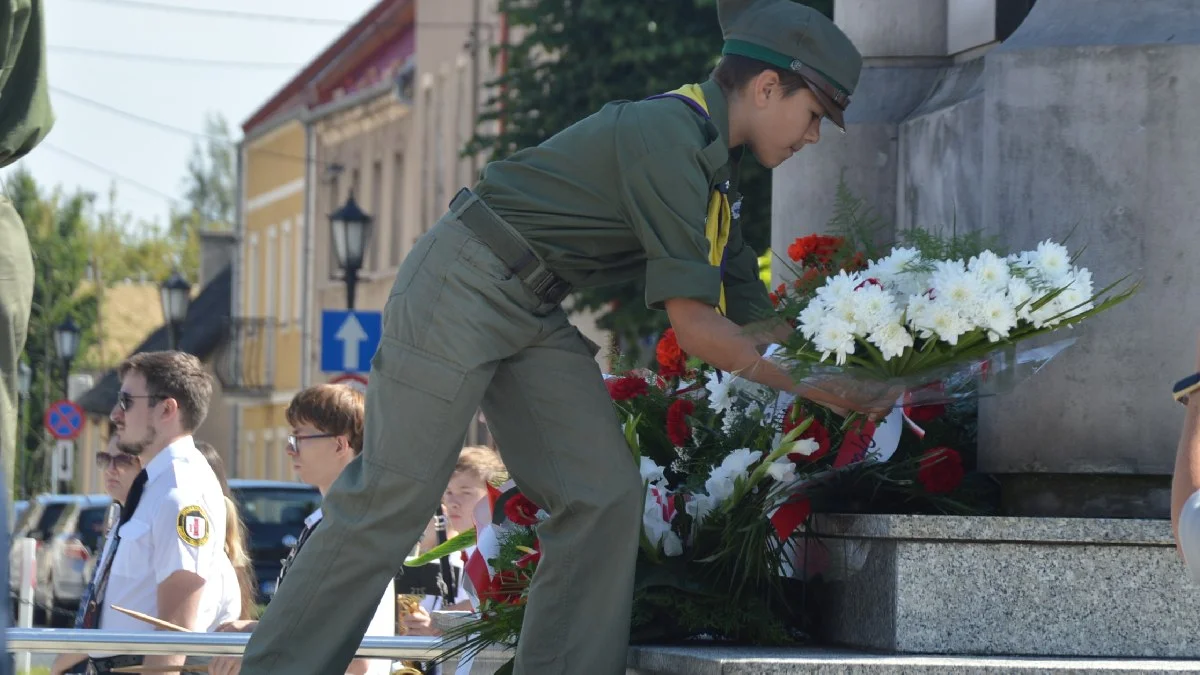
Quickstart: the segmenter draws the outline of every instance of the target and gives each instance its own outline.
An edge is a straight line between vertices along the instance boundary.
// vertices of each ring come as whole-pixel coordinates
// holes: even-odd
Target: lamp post
[[[167,322],[168,332],[168,347],[171,351],[176,349],[179,341],[179,329],[185,320],[188,312],[191,296],[191,285],[177,270],[160,286],[160,291],[163,314]]]
[[[336,211],[330,215],[332,243],[338,263],[344,273],[347,290],[347,309],[353,310],[358,273],[362,266],[365,243],[368,236],[371,219],[356,203],[352,191],[346,203]]]
[[[72,362],[76,356],[81,331],[70,315],[55,329],[55,343],[58,355],[63,367],[64,398],[69,398],[69,376]]]

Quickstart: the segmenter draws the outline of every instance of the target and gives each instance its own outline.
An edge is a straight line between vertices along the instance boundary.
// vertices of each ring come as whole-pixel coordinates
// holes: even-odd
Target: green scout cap
[[[862,56],[850,40],[832,21],[815,9],[789,0],[718,0],[718,16],[725,40],[723,54],[734,54],[756,59],[799,74],[826,109],[830,118],[844,131],[843,113],[858,82],[862,64]]]

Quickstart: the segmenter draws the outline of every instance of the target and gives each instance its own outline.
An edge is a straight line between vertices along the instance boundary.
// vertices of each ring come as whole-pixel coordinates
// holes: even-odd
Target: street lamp
[[[64,397],[69,397],[69,375],[72,362],[76,356],[80,337],[80,330],[70,315],[55,329],[55,343],[59,357],[63,364],[63,371]]]
[[[168,341],[169,349],[173,350],[177,348],[179,328],[185,320],[188,312],[191,297],[191,286],[185,278],[177,270],[160,286],[160,291],[163,314],[168,326]]]
[[[347,309],[354,310],[355,288],[363,261],[365,244],[372,218],[357,205],[351,192],[346,203],[336,211],[329,215],[334,249],[338,264],[344,272],[347,289]]]
[[[32,369],[22,360],[18,366],[18,391],[20,399],[28,396],[30,392],[32,384]]]

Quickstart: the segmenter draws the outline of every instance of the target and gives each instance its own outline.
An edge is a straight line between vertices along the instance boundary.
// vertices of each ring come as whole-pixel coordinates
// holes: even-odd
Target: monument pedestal
[[[815,604],[821,641],[846,647],[913,654],[1153,658],[1200,658],[1200,607],[1195,600],[1200,590],[1190,584],[1174,546],[1167,520],[872,515],[816,517],[807,542],[810,574],[820,572],[822,583],[813,587],[807,600]]]

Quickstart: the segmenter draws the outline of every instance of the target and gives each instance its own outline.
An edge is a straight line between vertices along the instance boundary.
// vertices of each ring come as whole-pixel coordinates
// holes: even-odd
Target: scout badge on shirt
[[[197,505],[190,505],[181,509],[177,518],[177,531],[181,540],[191,546],[199,547],[208,541],[210,534],[210,524],[207,516],[202,508]]]
[[[709,253],[709,264],[715,267],[720,267],[723,274],[725,249],[729,239],[733,221],[740,213],[740,198],[736,204],[737,212],[736,216],[728,196],[730,185],[728,180],[712,189],[707,212],[705,234],[710,246]],[[675,98],[683,101],[707,120],[709,116],[707,102],[699,85],[689,84],[670,92],[649,97],[647,100],[662,98]],[[719,311],[723,316],[726,311],[725,287],[722,280],[718,306]]]

